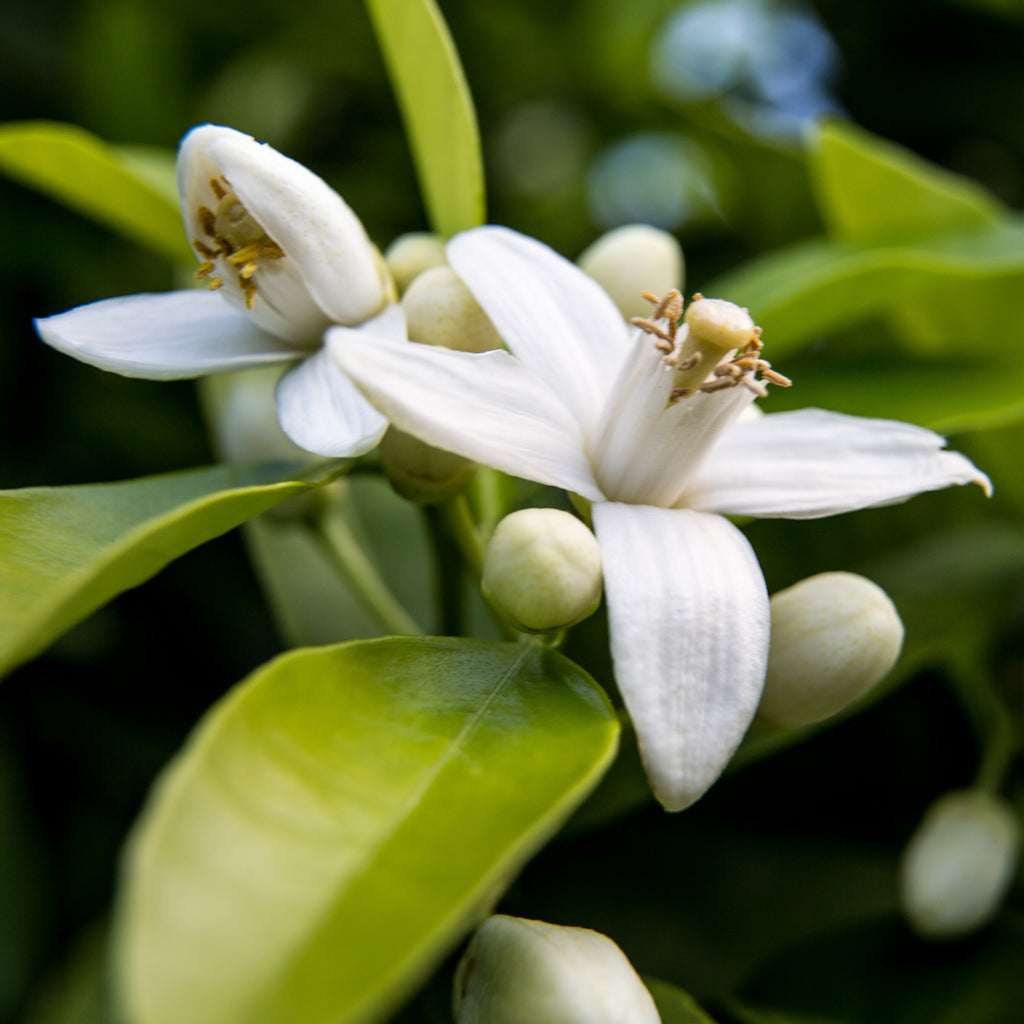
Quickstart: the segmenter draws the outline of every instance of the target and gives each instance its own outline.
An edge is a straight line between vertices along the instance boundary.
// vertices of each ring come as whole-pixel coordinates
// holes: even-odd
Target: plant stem
[[[395,596],[342,517],[336,514],[327,514],[320,517],[312,531],[315,538],[320,542],[338,571],[348,582],[371,614],[375,616],[381,625],[393,635],[424,635],[424,631]]]

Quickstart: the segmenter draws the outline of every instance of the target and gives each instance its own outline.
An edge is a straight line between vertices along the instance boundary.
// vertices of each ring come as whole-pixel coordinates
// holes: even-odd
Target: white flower
[[[275,363],[296,363],[283,376],[277,388],[278,414],[283,428],[300,447],[328,456],[356,455],[375,446],[387,424],[328,359],[322,347],[323,331],[332,323],[356,325],[371,319],[374,331],[404,338],[401,308],[388,302],[390,286],[380,260],[357,217],[338,194],[309,169],[244,134],[228,128],[206,125],[191,130],[182,141],[177,162],[178,185],[186,231],[201,264],[196,276],[207,280],[210,289],[127,296],[97,302],[36,321],[39,334],[49,345],[92,365],[124,375],[154,379],[181,379]]]
[[[391,341],[337,327],[328,332],[328,350],[381,411],[401,427],[430,443],[515,475],[568,489],[593,502],[593,524],[601,547],[616,678],[635,726],[653,791],[667,809],[681,809],[696,800],[723,770],[756,709],[765,673],[769,627],[768,597],[759,564],[746,538],[724,515],[811,518],[900,501],[919,492],[986,479],[964,456],[942,450],[943,439],[917,426],[807,410],[736,421],[762,386],[730,356],[681,327],[673,343],[641,329],[630,331],[608,296],[586,274],[542,244],[503,228],[485,227],[459,235],[448,245],[449,259],[512,350],[474,354]],[[713,353],[689,371],[690,351]],[[737,310],[752,352],[760,344]],[[702,366],[712,383],[694,385]],[[661,320],[657,328],[668,335],[669,320]]]

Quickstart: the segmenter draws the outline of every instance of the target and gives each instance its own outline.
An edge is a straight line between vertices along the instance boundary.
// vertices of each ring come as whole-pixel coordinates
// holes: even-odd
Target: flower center
[[[234,275],[249,310],[254,309],[258,287],[255,280],[262,259],[281,259],[284,255],[280,246],[269,237],[261,226],[249,213],[232,190],[224,176],[208,180],[214,198],[213,206],[200,205],[197,210],[197,217],[203,233],[209,241],[193,239],[193,247],[203,260],[195,275],[197,279],[209,278],[209,289],[214,290],[224,286],[224,278],[214,274],[215,270]]]
[[[672,388],[666,403],[668,407],[699,392],[711,393],[743,385],[760,397],[767,395],[766,382],[788,387],[791,381],[771,368],[771,364],[762,357],[761,329],[754,324],[746,310],[724,300],[706,299],[697,292],[686,312],[686,333],[678,331],[683,299],[677,290],[672,290],[662,300],[647,292],[643,296],[655,306],[650,318],[633,318],[632,323],[655,338],[655,346],[662,354],[663,369],[673,372]]]

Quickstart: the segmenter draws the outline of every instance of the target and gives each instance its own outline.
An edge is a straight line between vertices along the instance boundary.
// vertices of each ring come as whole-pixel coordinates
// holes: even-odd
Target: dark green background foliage
[[[899,922],[895,891],[899,853],[927,805],[944,791],[970,783],[1003,708],[1018,734],[1024,721],[1024,428],[1012,401],[991,423],[953,439],[995,480],[996,496],[987,503],[976,489],[923,496],[904,506],[812,523],[759,522],[748,528],[772,591],[823,569],[860,570],[889,588],[907,623],[907,649],[885,700],[801,743],[764,758],[755,749],[694,809],[672,818],[647,804],[628,751],[578,821],[527,868],[501,905],[509,913],[601,929],[620,943],[640,971],[688,988],[719,1021],[764,1020],[749,1005],[849,1024],[1012,1024],[1023,1000],[1024,898],[1018,882],[995,926],[978,937],[938,947],[919,942]],[[91,988],[121,843],[154,777],[204,711],[232,684],[282,649],[237,533],[200,548],[86,620],[0,688],[0,1022],[103,1021]],[[173,148],[187,127],[209,119],[252,133],[313,168],[346,196],[378,244],[427,225],[398,114],[363,6],[356,0],[214,6],[198,0],[37,0],[0,7],[0,119],[73,121],[111,142]],[[635,133],[661,132],[699,146],[712,168],[717,200],[680,226],[690,291],[774,250],[821,234],[825,227],[801,145],[753,138],[717,100],[670,101],[651,87],[647,64],[651,38],[678,5],[674,0],[442,1],[478,110],[488,168],[488,219],[535,234],[572,257],[604,229],[587,211],[586,171],[607,146]],[[174,287],[176,271],[158,257],[4,177],[0,181],[0,488],[111,481],[212,462],[192,384],[126,380],[68,360],[37,341],[29,320],[102,297]],[[1024,16],[1013,0],[822,2],[813,7],[839,50],[832,95],[850,120],[984,186],[1011,208],[1024,200]],[[798,378],[787,403],[801,405],[798,367],[821,394],[859,376],[879,397],[878,414],[900,417],[901,398],[885,385],[893,350],[904,346],[899,319],[884,311],[851,327],[829,328],[780,368]],[[974,356],[952,331],[941,358],[921,352],[899,366],[910,391],[942,376],[950,398],[935,422],[956,421],[958,376]],[[984,374],[1020,368],[1020,305],[1008,302],[1003,336],[996,309]],[[603,684],[611,684],[601,615],[577,628],[565,649]],[[445,1021],[450,970],[445,969],[398,1019]],[[546,136],[521,134],[524,106],[563,137],[559,167],[535,166]],[[1021,807],[1021,776],[1010,771],[1007,793]]]

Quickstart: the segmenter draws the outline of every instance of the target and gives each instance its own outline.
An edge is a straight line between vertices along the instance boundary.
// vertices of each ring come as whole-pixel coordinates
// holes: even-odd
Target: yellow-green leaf
[[[446,237],[481,224],[485,217],[483,168],[477,119],[462,66],[445,22],[433,0],[365,0],[403,116],[427,212],[434,230]]]
[[[211,712],[158,785],[130,846],[117,924],[115,976],[126,1018],[137,1024],[359,1024],[382,1020],[479,919],[530,856],[545,843],[596,782],[614,755],[618,726],[612,707],[594,680],[557,652],[534,643],[509,644],[448,638],[386,638],[290,652],[256,671]]]

